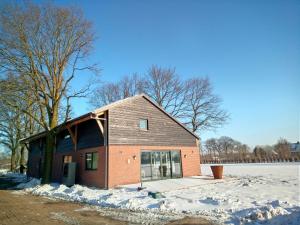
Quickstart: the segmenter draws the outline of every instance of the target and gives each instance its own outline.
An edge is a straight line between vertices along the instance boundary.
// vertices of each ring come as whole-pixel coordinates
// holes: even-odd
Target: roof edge
[[[79,123],[80,123],[80,120],[87,119],[91,119],[95,117],[95,114],[93,112],[89,112],[89,113],[84,114],[78,117],[72,119],[60,124],[54,128],[57,128],[62,127],[68,124]],[[47,132],[48,131],[44,131],[37,133],[25,138],[19,140],[20,143],[22,144],[27,143],[29,142],[40,138],[46,136]]]
[[[182,127],[191,134],[197,139],[200,140],[200,137],[190,130],[183,124],[174,117],[171,115],[164,109],[160,106],[149,96],[144,93],[137,95],[120,100],[104,106],[94,110],[90,112],[75,118],[67,121],[55,127],[60,127],[69,124],[78,123],[82,122],[79,120],[87,119],[85,118],[91,119],[95,118],[97,115],[126,102],[126,101],[135,99],[141,97],[145,98],[148,101],[157,108]],[[42,137],[46,136],[47,131],[42,131],[42,132],[34,134],[34,135],[24,138],[19,141],[21,143],[27,143]]]

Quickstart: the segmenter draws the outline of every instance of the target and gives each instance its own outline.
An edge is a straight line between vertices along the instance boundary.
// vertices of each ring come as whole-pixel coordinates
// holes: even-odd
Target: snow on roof
[[[105,111],[110,109],[114,107],[125,103],[131,101],[140,97],[142,97],[146,95],[144,94],[139,94],[141,95],[136,95],[131,97],[127,97],[127,98],[116,101],[107,105],[101,107],[97,109],[91,112],[97,114]]]

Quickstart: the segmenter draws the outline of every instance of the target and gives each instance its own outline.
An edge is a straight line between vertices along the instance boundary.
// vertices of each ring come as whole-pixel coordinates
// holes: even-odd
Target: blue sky
[[[66,5],[74,4],[80,7],[88,19],[93,22],[97,38],[94,50],[89,60],[93,62],[98,62],[101,69],[101,81],[114,81],[125,75],[135,72],[143,74],[153,63],[164,67],[176,67],[177,72],[183,79],[195,76],[208,76],[211,80],[216,94],[223,98],[223,107],[228,110],[231,115],[231,120],[222,128],[214,132],[206,132],[199,135],[204,140],[210,137],[229,136],[253,147],[258,144],[274,144],[280,136],[292,142],[299,140],[300,124],[300,1],[200,1],[140,1],[73,1],[53,1],[59,4]],[[75,117],[91,109],[84,98],[73,102]],[[88,81],[89,73],[78,74],[74,84],[75,89]]]

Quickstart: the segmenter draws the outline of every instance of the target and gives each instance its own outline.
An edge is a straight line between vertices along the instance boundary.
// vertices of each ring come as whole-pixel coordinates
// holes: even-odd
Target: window
[[[148,130],[148,120],[146,119],[140,119],[139,124],[139,128],[142,130]]]
[[[71,136],[68,134],[64,136],[64,139],[69,139]]]
[[[68,167],[67,163],[71,163],[72,161],[72,156],[70,155],[64,155],[63,158],[63,176],[65,176],[65,178],[68,174]]]
[[[66,155],[64,156],[63,157],[63,161],[64,165],[66,163],[71,163],[72,161],[72,156],[70,155]]]
[[[92,152],[94,153],[86,153],[86,170],[96,170],[98,165],[98,153],[96,152]]]

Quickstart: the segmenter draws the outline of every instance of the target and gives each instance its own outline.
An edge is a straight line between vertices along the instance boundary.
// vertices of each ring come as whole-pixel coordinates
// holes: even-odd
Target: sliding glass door
[[[181,162],[181,156],[179,151],[172,151],[170,152],[171,154],[171,159],[172,165],[171,163],[172,173],[172,177],[182,177]]]
[[[171,165],[170,152],[168,151],[164,151],[160,152],[161,154],[161,159],[160,172],[161,178],[170,178],[171,176]]]
[[[141,178],[143,181],[150,180],[155,180],[180,177],[182,176],[181,165],[181,160],[180,151],[177,151],[173,150],[171,151],[142,151],[141,154]]]
[[[151,162],[152,174],[152,178],[150,179],[160,179],[160,152],[151,152],[150,154],[151,156]],[[148,154],[149,154],[149,153],[145,153]]]

